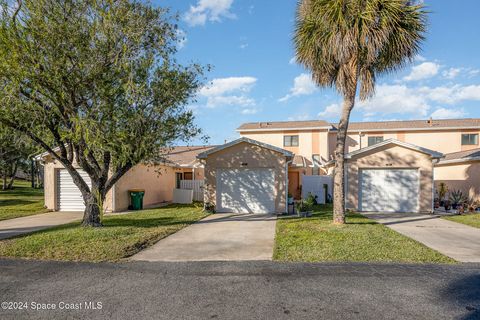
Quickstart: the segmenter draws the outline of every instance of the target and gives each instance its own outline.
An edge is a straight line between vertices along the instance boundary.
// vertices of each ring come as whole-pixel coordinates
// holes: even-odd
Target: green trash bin
[[[129,190],[131,205],[130,205],[132,210],[142,210],[143,208],[143,199],[145,192],[145,190],[141,189],[131,189],[133,190]]]

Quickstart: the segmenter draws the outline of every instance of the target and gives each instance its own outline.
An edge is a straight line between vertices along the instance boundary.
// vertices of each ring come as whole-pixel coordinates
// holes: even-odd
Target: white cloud
[[[442,76],[447,79],[453,79],[457,77],[463,69],[461,68],[452,68],[454,67],[450,68],[449,69],[442,72]]]
[[[418,54],[418,55],[415,56],[414,60],[418,62],[423,62],[427,60],[426,58]]]
[[[292,65],[296,64],[296,57],[292,57],[289,61],[289,64]]]
[[[248,115],[250,115],[255,114],[259,112],[259,110],[255,108],[246,108],[241,111],[241,114]]]
[[[469,100],[476,101],[480,101],[480,85],[471,85],[467,86],[457,85],[449,86],[433,87],[422,87],[418,89],[418,93],[425,95],[429,99],[436,102],[451,104],[457,103],[463,101]]]
[[[357,108],[362,111],[372,116],[379,114],[410,114],[418,116],[425,116],[431,111],[431,105],[440,103],[451,105],[466,101],[480,101],[480,85],[473,85],[465,86],[459,85],[432,87],[412,87],[402,84],[389,85],[389,83],[377,86],[375,96],[368,100],[364,101],[357,101]],[[456,109],[455,115],[451,108],[443,108],[435,109],[432,114],[437,117],[440,115],[447,116],[447,112],[441,109],[449,110],[451,117],[461,117],[461,113],[462,109]]]
[[[244,49],[245,49],[250,45],[247,43],[243,43],[238,47],[243,50]]]
[[[184,48],[188,40],[186,34],[183,30],[179,29],[177,29],[176,33],[177,39],[177,43],[178,49],[180,49]]]
[[[245,96],[240,96],[233,95],[229,96],[214,96],[208,97],[207,102],[207,107],[212,108],[214,108],[218,106],[227,105],[247,106],[251,106],[255,105],[255,100],[247,97]]]
[[[418,94],[415,90],[404,85],[379,85],[376,89],[376,93],[374,97],[368,100],[357,102],[359,108],[366,112],[387,114],[392,113],[398,113],[402,114],[409,113],[417,114],[425,117],[430,107],[425,96]]]
[[[207,21],[212,22],[221,22],[223,18],[231,19],[235,19],[236,15],[231,12],[230,10],[234,0],[198,0],[197,5],[195,6],[191,6],[188,12],[184,16],[184,20],[191,26],[201,26],[205,25]]]
[[[248,92],[251,88],[256,82],[258,80],[254,77],[229,77],[227,78],[217,78],[212,80],[210,85],[205,86],[200,89],[200,94],[207,97],[216,96],[235,91]]]
[[[220,106],[233,106],[250,107],[255,105],[256,103],[254,99],[247,96],[247,94],[258,80],[253,77],[229,77],[227,78],[217,78],[212,80],[210,84],[201,88],[199,94],[207,99],[206,106],[209,108],[214,108]]]
[[[295,78],[293,87],[290,89],[290,93],[283,97],[278,100],[279,102],[283,102],[288,100],[293,97],[303,95],[308,95],[314,93],[317,89],[316,85],[315,84],[312,80],[310,75],[308,74],[303,73]]]
[[[317,115],[321,118],[330,119],[337,118],[340,116],[341,112],[341,107],[339,104],[335,103],[333,104],[331,104],[325,107],[324,111],[321,112]]]
[[[466,113],[464,109],[457,109],[437,108],[431,115],[432,118],[437,119],[447,119],[460,118],[465,117]]]
[[[476,76],[476,75],[480,74],[480,70],[478,69],[470,69],[468,73],[470,77]]]
[[[433,62],[424,62],[420,64],[413,67],[412,66],[411,72],[409,75],[403,78],[406,81],[416,81],[424,79],[430,78],[438,74],[440,67],[440,65]]]

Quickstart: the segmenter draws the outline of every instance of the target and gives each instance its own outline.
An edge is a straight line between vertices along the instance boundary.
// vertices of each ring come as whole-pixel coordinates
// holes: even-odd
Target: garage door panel
[[[418,170],[414,169],[363,169],[360,173],[360,194],[359,198],[361,211],[398,212],[418,212],[418,201],[419,179]]]
[[[75,185],[71,176],[66,169],[58,170],[57,179],[57,196],[58,194],[57,203],[57,207],[59,211],[84,211],[85,207],[84,201],[81,193],[77,186]],[[82,177],[89,187],[91,187],[91,181],[87,173],[82,170],[78,170],[81,177]]]
[[[275,211],[274,175],[273,170],[269,169],[217,169],[217,211],[222,212],[245,213],[271,213]]]

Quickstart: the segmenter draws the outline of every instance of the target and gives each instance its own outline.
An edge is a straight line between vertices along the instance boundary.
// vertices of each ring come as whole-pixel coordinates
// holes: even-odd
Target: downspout
[[[286,172],[285,187],[285,213],[288,214],[288,192],[289,192],[288,188],[289,182],[288,175],[288,171],[289,163],[290,165],[293,161],[293,156],[292,159],[290,161],[286,161],[285,168]]]
[[[113,184],[112,189],[111,187],[112,197],[112,212],[116,212],[116,195],[115,197],[116,191],[116,184]]]
[[[362,149],[362,132],[359,132],[359,149]]]

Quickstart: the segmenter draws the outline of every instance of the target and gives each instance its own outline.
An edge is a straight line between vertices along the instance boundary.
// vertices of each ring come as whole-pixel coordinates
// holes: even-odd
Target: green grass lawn
[[[30,187],[30,182],[18,180],[14,182],[14,190],[0,190],[0,220],[4,220],[46,212],[49,211],[44,208],[44,202],[43,189],[34,189]]]
[[[451,216],[445,216],[441,218],[445,218],[444,219],[460,223],[474,227],[479,228],[480,228],[480,213],[476,213],[474,214],[459,215]]]
[[[128,257],[153,244],[165,237],[206,216],[201,205],[173,205],[161,208],[145,210],[122,215],[108,215],[103,218],[104,228],[87,228],[80,226],[80,222],[64,225],[16,238],[0,241],[0,256],[39,259],[76,261],[116,261]]]
[[[427,263],[455,263],[453,260],[425,246],[359,214],[347,214],[347,225],[332,225],[332,206],[316,206],[313,217],[309,218],[282,218],[277,221],[276,239],[273,259],[281,261],[304,261],[308,262],[331,261],[388,262]]]

